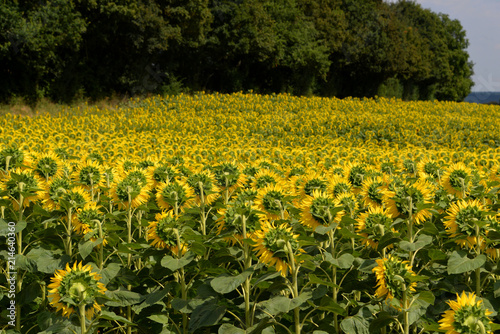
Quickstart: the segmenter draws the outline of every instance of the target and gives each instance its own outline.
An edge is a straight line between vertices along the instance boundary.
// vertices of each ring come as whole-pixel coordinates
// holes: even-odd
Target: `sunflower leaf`
[[[471,271],[481,267],[486,261],[486,256],[482,254],[478,256],[473,259],[468,259],[466,251],[454,251],[451,255],[448,261],[448,274],[458,274]]]
[[[182,258],[178,259],[174,258],[171,256],[167,255],[163,257],[161,261],[161,265],[166,268],[172,270],[170,271],[175,271],[187,265],[194,260],[195,256],[195,254],[191,252],[187,252]]]
[[[253,268],[248,268],[240,274],[235,276],[229,276],[224,274],[214,278],[210,283],[211,287],[217,292],[223,294],[229,293],[237,288],[254,272]]]
[[[432,243],[432,237],[428,235],[421,235],[418,239],[418,241],[411,243],[405,240],[404,240],[399,243],[399,246],[402,250],[410,252],[414,252],[422,248],[431,243]]]
[[[125,318],[118,315],[112,312],[102,310],[99,316],[99,318],[103,319],[116,321],[124,323],[128,325],[134,326],[136,325],[132,322],[131,322]]]

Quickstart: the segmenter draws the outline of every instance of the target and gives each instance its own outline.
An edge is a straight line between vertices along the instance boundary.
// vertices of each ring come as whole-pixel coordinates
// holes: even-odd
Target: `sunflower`
[[[174,180],[159,183],[156,189],[156,201],[158,205],[161,209],[168,210],[173,209],[176,213],[183,212],[185,208],[189,207],[194,201],[195,194],[192,188],[185,182],[181,180],[176,180],[172,179]]]
[[[54,178],[48,182],[45,186],[45,190],[43,200],[43,204],[45,209],[50,211],[55,210],[59,210],[60,206],[59,201],[62,195],[68,191],[73,187],[72,183],[70,179],[65,177],[61,177],[59,178]]]
[[[492,328],[491,326],[492,322],[488,316],[493,313],[483,306],[481,298],[476,301],[477,296],[473,293],[462,292],[460,296],[457,292],[457,300],[455,301],[451,300],[446,303],[452,308],[444,312],[443,318],[439,320],[439,329],[446,331],[446,334],[475,334],[480,333],[489,334],[493,334]]]
[[[386,182],[383,177],[373,177],[367,178],[363,181],[362,188],[360,194],[362,196],[364,204],[367,208],[371,206],[376,207],[382,206],[383,202],[383,196],[384,192],[387,188]]]
[[[68,190],[62,193],[59,198],[59,204],[67,209],[70,208],[77,208],[82,207],[91,200],[89,194],[83,187],[79,186],[73,186]]]
[[[460,162],[453,164],[446,169],[441,180],[443,187],[451,194],[459,198],[463,198],[470,192],[472,184],[472,174],[471,169],[467,167],[464,163]]]
[[[265,187],[258,190],[257,197],[254,203],[254,208],[263,213],[259,214],[259,215],[263,221],[267,219],[271,220],[284,219],[288,217],[288,213],[287,210],[290,203],[290,199],[288,195],[288,192],[284,186],[284,184],[276,184],[272,185],[269,185]]]
[[[257,244],[253,247],[257,252],[257,256],[261,262],[270,266],[275,266],[282,276],[286,277],[289,266],[289,253],[287,250],[287,244],[289,243],[294,254],[302,251],[299,247],[298,238],[299,234],[293,234],[291,226],[290,228],[286,222],[276,226],[268,221],[261,224],[261,229],[255,231],[250,238]]]
[[[425,179],[420,179],[413,183],[405,181],[399,184],[390,184],[388,188],[384,193],[384,203],[392,217],[396,218],[402,215],[408,217],[411,213],[416,223],[420,224],[432,215],[429,208],[422,208],[423,205],[426,205],[431,203],[433,196],[432,187]],[[388,190],[392,188],[393,190]]]
[[[351,218],[355,218],[357,216],[358,212],[360,209],[360,202],[359,198],[356,194],[352,193],[342,193],[335,198],[334,203],[339,207],[343,207],[345,211],[342,211],[342,215],[348,214]]]
[[[417,165],[413,160],[409,159],[405,159],[405,160],[401,162],[400,166],[404,173],[413,175],[417,173]]]
[[[52,283],[48,285],[49,291],[48,297],[50,305],[56,308],[56,312],[62,309],[62,315],[68,317],[78,308],[84,305],[86,310],[86,318],[90,320],[96,312],[101,311],[101,305],[97,303],[96,298],[104,295],[107,290],[103,284],[98,281],[102,278],[97,273],[93,272],[91,266],[88,264],[84,266],[80,263],[75,262],[71,268],[68,263],[65,270],[57,270],[51,280]]]
[[[339,224],[344,213],[341,206],[336,206],[333,198],[328,193],[318,190],[314,190],[310,196],[308,194],[304,199],[300,207],[301,211],[300,218],[300,223],[313,229],[313,232],[319,225],[328,226],[333,223]]]
[[[83,208],[78,208],[75,215],[72,216],[72,220],[73,226],[76,232],[85,236],[86,234],[94,235],[89,239],[93,242],[96,241],[99,236],[99,224],[101,224],[104,214],[99,211],[99,206],[94,202],[87,202]],[[103,236],[102,245],[106,246],[107,241],[104,237],[104,230],[103,232]],[[105,230],[103,225],[101,225],[101,229]]]
[[[147,240],[151,240],[150,244],[159,249],[169,249],[174,254],[178,256],[187,252],[187,244],[182,241],[179,229],[179,223],[172,211],[159,213],[155,217],[155,221],[149,223],[147,235]],[[180,255],[179,253],[179,242],[181,249]]]
[[[106,178],[105,178],[103,166],[96,161],[90,160],[85,160],[77,166],[72,175],[73,180],[78,184],[82,186],[86,189],[95,191],[98,187],[106,185]]]
[[[254,176],[251,185],[252,188],[257,189],[261,189],[269,185],[274,185],[281,182],[283,180],[282,179],[278,174],[271,170],[267,169],[260,169]]]
[[[366,174],[367,174],[366,168],[363,164],[353,163],[348,163],[346,167],[345,168],[345,174],[349,182],[354,188],[355,192],[356,191],[361,187]]]
[[[394,298],[400,301],[402,307],[403,306],[401,301],[403,296],[403,290],[405,289],[410,292],[415,292],[416,282],[411,282],[411,276],[416,276],[409,265],[408,261],[403,261],[396,257],[391,255],[386,258],[376,260],[377,266],[371,270],[376,274],[377,284],[377,288],[375,293],[377,297],[382,297],[386,296],[386,300],[389,301]]]
[[[156,165],[152,168],[148,169],[148,171],[154,183],[154,187],[156,188],[159,184],[163,182],[172,181],[175,177],[180,176],[180,174],[175,167],[168,166],[164,165]]]
[[[63,165],[61,159],[53,152],[47,152],[49,153],[33,154],[33,169],[38,175],[46,180],[57,177],[61,176],[63,171],[62,172]]]
[[[481,244],[481,249],[484,249],[486,246],[484,237],[487,233],[488,227],[489,229],[488,218],[493,219],[487,212],[479,199],[473,200],[467,199],[469,200],[461,200],[455,203],[452,203],[447,211],[448,215],[445,218],[444,225],[448,234],[453,238],[460,238],[454,242],[463,247],[467,247],[471,249],[475,247],[479,241]],[[476,227],[478,227],[481,235],[477,236]]]
[[[242,241],[243,237],[243,217],[245,217],[245,229],[247,234],[247,238],[251,236],[259,224],[259,217],[256,212],[252,207],[252,201],[242,200],[238,198],[228,204],[225,208],[219,209],[217,213],[219,217],[217,221],[218,234],[229,233],[231,236],[223,238],[227,241],[233,244],[237,241]]]
[[[127,173],[123,174],[115,179],[110,190],[110,194],[113,200],[120,208],[125,209],[129,206],[133,208],[136,208],[146,203],[149,198],[149,192],[153,183],[152,180],[147,173],[136,168],[132,168]]]
[[[330,194],[334,197],[336,197],[344,193],[351,193],[352,191],[352,187],[347,178],[337,174],[334,174],[329,178],[328,183],[328,190]]]
[[[418,173],[420,178],[425,178],[423,179],[429,178],[436,179],[440,179],[443,172],[439,163],[439,162],[429,158],[424,158],[424,159],[417,163],[417,167]]]
[[[214,176],[210,171],[206,170],[199,170],[194,173],[183,179],[187,185],[193,189],[195,196],[194,202],[198,205],[211,205],[219,196],[219,192],[220,190],[217,184],[216,180]]]
[[[385,233],[387,231],[394,230],[391,226],[392,222],[392,218],[387,209],[380,206],[369,207],[367,212],[360,214],[357,220],[356,226],[357,232],[363,238],[362,243],[368,247],[375,249],[377,249],[379,241]],[[387,247],[389,248],[393,246]]]
[[[246,180],[246,176],[240,171],[240,167],[234,162],[225,162],[213,168],[213,172],[218,185],[220,189],[224,190],[228,190],[229,194],[233,193],[236,189],[244,187]]]
[[[32,162],[29,155],[25,154],[22,150],[16,147],[6,147],[0,151],[0,170],[7,171],[13,168],[19,168],[23,169],[30,168]]]
[[[13,168],[5,176],[4,182],[0,185],[6,193],[5,195],[10,199],[16,212],[21,207],[28,207],[31,202],[35,202],[43,198],[45,185],[43,180],[31,170],[23,170],[20,168]],[[23,198],[22,203],[19,202],[21,198],[21,193]]]
[[[306,196],[311,196],[313,192],[317,190],[323,192],[327,190],[327,185],[328,185],[327,181],[325,177],[319,173],[315,172],[309,172],[303,179],[300,188],[300,195],[302,198]]]

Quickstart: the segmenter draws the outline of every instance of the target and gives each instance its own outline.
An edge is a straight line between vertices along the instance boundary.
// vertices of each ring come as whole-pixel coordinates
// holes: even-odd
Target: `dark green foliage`
[[[144,1],[120,0],[116,1],[88,0],[16,1],[12,0],[0,3],[0,102],[7,102],[13,97],[23,97],[33,104],[43,97],[66,102],[82,97],[101,98],[112,94],[129,95],[154,93],[167,94],[200,90],[227,92],[250,90],[261,93],[286,92],[299,95],[348,96],[393,96],[405,99],[424,99],[461,100],[470,93],[472,68],[467,51],[468,41],[460,23],[443,14],[436,14],[411,1],[389,3],[379,0],[362,1],[348,0],[167,0]]]

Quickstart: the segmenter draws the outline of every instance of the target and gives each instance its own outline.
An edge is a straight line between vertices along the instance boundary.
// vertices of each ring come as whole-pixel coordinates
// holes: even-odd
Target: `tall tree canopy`
[[[413,1],[385,2],[381,0],[161,0],[148,1],[116,0],[59,0],[39,1],[7,0],[0,4],[0,101],[5,102],[19,95],[33,101],[46,97],[59,101],[68,101],[80,97],[100,98],[112,94],[173,93],[181,89],[228,92],[246,90],[264,93],[285,92],[302,95],[344,96],[394,96],[406,99],[423,99],[462,100],[470,93],[472,68],[467,51],[468,41],[459,21],[423,8]]]

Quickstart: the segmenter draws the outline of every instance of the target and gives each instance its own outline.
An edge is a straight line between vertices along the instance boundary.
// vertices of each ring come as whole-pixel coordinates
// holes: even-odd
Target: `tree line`
[[[465,32],[459,21],[423,8],[412,0],[390,3],[380,0],[120,0],[63,0],[41,1],[5,0],[0,5],[0,102],[7,102],[13,97],[22,97],[34,103],[42,97],[65,103],[80,98],[99,99],[113,94],[126,95],[174,93],[182,91],[216,91],[220,92],[251,91],[258,93],[286,92],[298,95],[345,96],[394,96],[409,100],[432,99],[461,101],[470,93],[472,66],[466,49],[468,44]]]

